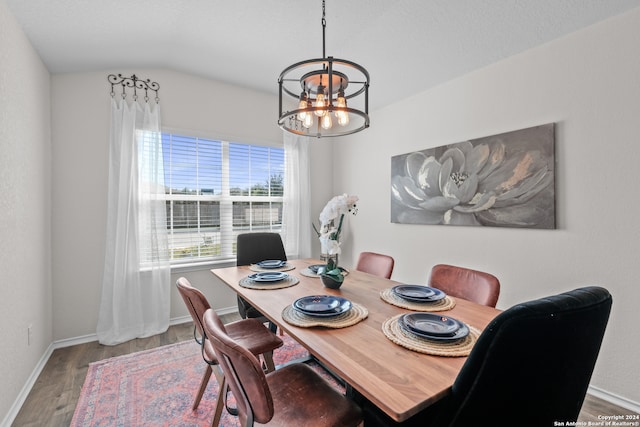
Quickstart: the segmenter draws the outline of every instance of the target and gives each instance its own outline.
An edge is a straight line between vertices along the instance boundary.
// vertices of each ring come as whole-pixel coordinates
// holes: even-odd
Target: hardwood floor
[[[88,368],[90,363],[104,359],[183,341],[193,339],[193,323],[185,323],[171,326],[166,333],[143,339],[137,339],[115,346],[104,346],[94,342],[58,349],[54,351],[23,405],[12,425],[16,427],[41,427],[48,426],[55,427],[68,426],[72,418]],[[599,421],[598,415],[622,415],[633,414],[633,412],[588,395],[578,421]],[[236,315],[222,316],[224,321],[236,320]]]
[[[639,414],[624,408],[619,407],[601,399],[595,397],[591,395],[587,394],[586,398],[579,417],[579,421],[587,422],[602,422],[601,416],[611,416],[618,415],[625,416],[629,415],[634,417],[628,420],[622,419],[619,421],[635,422],[639,422]]]

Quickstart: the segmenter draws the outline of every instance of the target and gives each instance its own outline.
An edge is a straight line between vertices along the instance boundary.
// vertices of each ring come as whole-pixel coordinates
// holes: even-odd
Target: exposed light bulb
[[[318,87],[317,92],[315,106],[317,108],[322,108],[320,109],[315,111],[315,114],[320,117],[324,116],[326,114],[326,110],[324,110],[327,104],[326,97],[324,91],[324,87],[321,83]]]
[[[305,91],[303,91],[300,96],[299,104],[298,109],[303,109],[307,107],[307,95]],[[307,113],[305,112],[300,112],[297,117],[299,118],[297,119],[304,122],[307,115]]]
[[[338,124],[345,127],[349,122],[349,116],[347,111],[343,110],[338,110],[334,113],[338,119]],[[346,98],[345,98],[343,90],[341,89],[338,94],[336,102],[336,106],[340,109],[346,109],[347,105]]]
[[[310,128],[313,124],[314,119],[313,118],[313,114],[309,113],[307,113],[303,121],[303,126],[306,128]]]
[[[349,117],[348,113],[344,112],[341,112],[338,117],[338,124],[341,126],[346,126],[349,122]]]
[[[332,126],[332,121],[331,114],[328,113],[321,117],[321,125],[323,129],[330,129]]]

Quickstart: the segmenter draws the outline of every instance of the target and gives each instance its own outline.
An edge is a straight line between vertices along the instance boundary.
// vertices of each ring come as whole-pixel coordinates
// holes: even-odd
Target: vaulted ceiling
[[[278,74],[287,66],[297,61],[322,57],[321,0],[5,0],[51,73],[79,72],[123,68],[168,68],[276,94]],[[365,66],[371,74],[370,103],[373,110],[528,49],[545,43],[600,21],[640,6],[639,0],[326,0],[326,54],[338,58],[351,60]]]

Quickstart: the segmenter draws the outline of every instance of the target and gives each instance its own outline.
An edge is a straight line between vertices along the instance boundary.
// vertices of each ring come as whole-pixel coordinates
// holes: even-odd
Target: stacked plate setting
[[[406,331],[421,338],[436,341],[447,342],[459,340],[466,337],[469,333],[469,329],[467,325],[460,321],[453,318],[431,313],[410,313],[402,316],[398,319],[399,325]]]
[[[436,341],[447,342],[459,340],[465,337],[469,334],[469,329],[467,325],[456,319],[432,313],[421,313],[415,313],[405,314],[398,319],[398,323],[403,330],[420,338]],[[399,285],[392,288],[393,294],[405,300],[416,303],[432,303],[444,299],[446,294],[438,289],[420,285]]]
[[[262,260],[264,261],[257,262],[256,265],[261,268],[268,269],[275,269],[283,267],[288,263],[286,261],[278,260]]]
[[[313,264],[315,265],[311,265],[307,268],[314,274],[319,275],[325,272],[326,266],[325,264]]]
[[[397,285],[392,288],[391,291],[400,298],[413,302],[426,303],[438,301],[445,298],[446,294],[438,289],[420,285]]]
[[[352,307],[352,303],[348,300],[339,296],[321,295],[313,295],[297,299],[292,305],[295,310],[305,315],[315,317],[334,317],[348,312]]]
[[[282,281],[288,279],[289,275],[283,272],[259,272],[249,275],[248,277],[251,281],[259,283],[273,283]]]

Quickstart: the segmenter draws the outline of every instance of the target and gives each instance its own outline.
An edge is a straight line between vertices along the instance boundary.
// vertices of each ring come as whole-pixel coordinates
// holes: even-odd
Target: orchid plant
[[[357,208],[356,204],[358,200],[358,196],[350,196],[346,194],[342,194],[334,197],[330,200],[321,212],[319,217],[320,225],[319,229],[313,224],[314,229],[320,241],[322,254],[328,255],[329,259],[326,270],[328,274],[333,270],[340,271],[335,264],[335,255],[340,254],[340,238],[345,214],[350,213],[356,216],[357,212]]]
[[[313,223],[313,227],[321,243],[321,251],[323,255],[327,256],[327,263],[323,275],[329,276],[337,282],[342,283],[344,276],[341,269],[337,266],[337,255],[341,253],[340,244],[340,238],[345,214],[350,213],[356,216],[357,212],[357,208],[356,204],[358,200],[358,196],[350,196],[346,194],[342,194],[334,197],[330,200],[321,212],[319,217],[320,225],[319,230]]]

